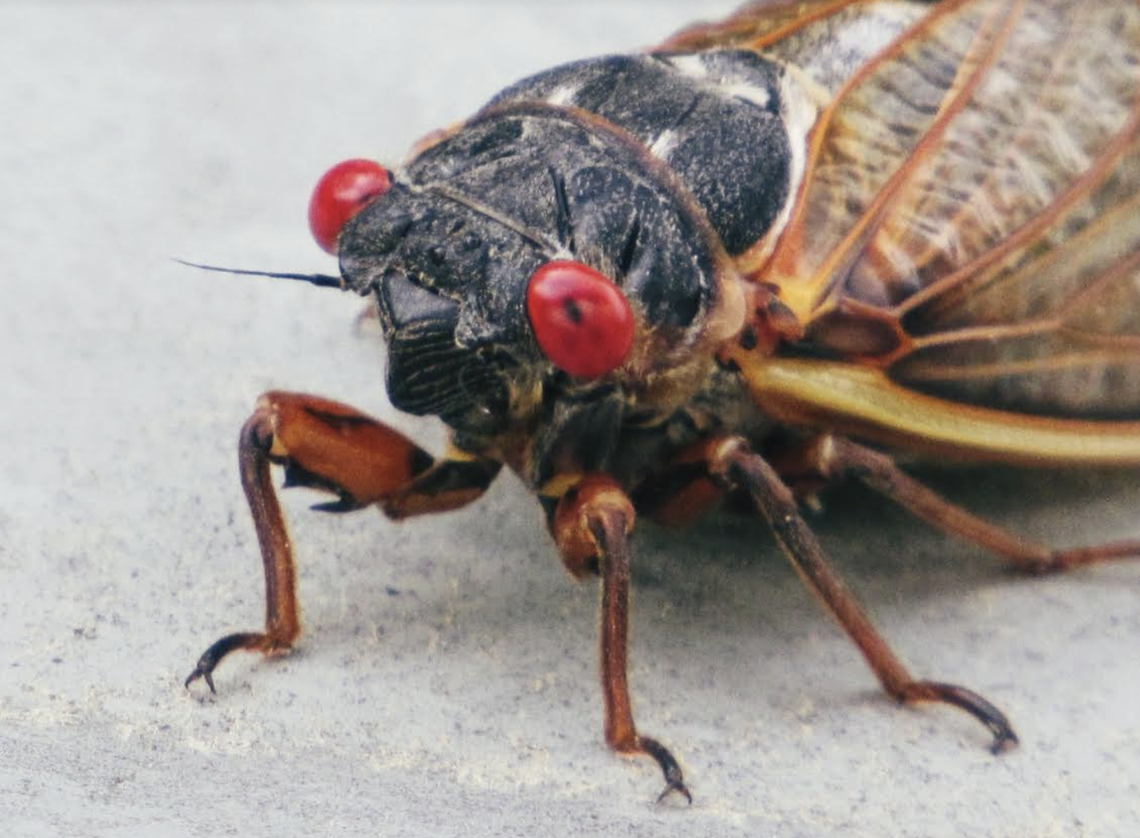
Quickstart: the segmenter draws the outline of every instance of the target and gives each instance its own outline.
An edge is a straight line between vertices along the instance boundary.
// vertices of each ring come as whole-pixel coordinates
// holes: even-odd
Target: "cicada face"
[[[662,394],[659,379],[698,379],[710,361],[710,326],[726,307],[721,288],[731,265],[688,206],[662,181],[647,175],[621,140],[578,118],[540,107],[494,111],[419,155],[400,175],[392,190],[349,225],[341,244],[341,267],[349,285],[375,291],[389,352],[388,393],[396,407],[415,414],[437,414],[456,430],[457,441],[469,450],[494,448],[501,436],[542,436],[548,424],[593,426],[593,437],[614,435],[626,413],[662,409],[681,394]],[[593,277],[586,281],[612,290],[610,311],[589,303],[589,290],[571,290],[552,313],[538,310],[539,282],[552,265]],[[594,333],[594,344],[603,344],[602,361],[582,366],[580,350],[560,357],[558,348],[543,344],[543,319],[560,316]]]

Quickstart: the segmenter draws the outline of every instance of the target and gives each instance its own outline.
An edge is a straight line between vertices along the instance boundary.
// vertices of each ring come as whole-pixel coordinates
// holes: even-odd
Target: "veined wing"
[[[781,295],[808,327],[808,340],[832,353],[880,365],[898,381],[951,398],[1042,414],[1140,417],[1140,172],[1140,6],[1133,0],[947,0],[935,5],[873,1],[754,4],[722,24],[684,32],[669,45],[749,46],[790,63],[832,96],[808,138],[807,166],[794,208],[770,256],[741,266],[754,278],[779,286]],[[858,69],[844,65],[841,33],[863,29],[890,39]],[[838,54],[821,58],[820,44]]]

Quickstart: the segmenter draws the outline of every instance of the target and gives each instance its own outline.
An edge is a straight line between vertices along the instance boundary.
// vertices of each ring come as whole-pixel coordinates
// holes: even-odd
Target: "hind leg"
[[[831,482],[847,477],[854,477],[929,524],[950,534],[973,542],[1004,560],[1016,569],[1038,574],[1061,571],[1103,561],[1140,557],[1140,541],[1125,541],[1057,550],[1003,530],[942,497],[905,473],[888,455],[838,436],[823,434],[808,441],[800,448],[783,452],[786,456],[776,465],[786,480],[790,474]]]

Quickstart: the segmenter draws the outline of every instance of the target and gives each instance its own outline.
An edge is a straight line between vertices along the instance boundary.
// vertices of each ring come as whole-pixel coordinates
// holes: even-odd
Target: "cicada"
[[[692,26],[649,52],[584,60],[539,73],[503,90],[472,118],[422,139],[401,167],[349,160],[321,179],[309,208],[315,234],[339,259],[340,275],[299,278],[371,297],[387,342],[387,395],[403,412],[440,417],[451,430],[450,448],[439,457],[346,404],[276,390],[262,395],[240,435],[240,473],[260,542],[268,597],[265,629],[225,636],[208,648],[187,680],[206,679],[233,650],[284,651],[299,637],[293,555],[269,468],[283,466],[287,483],[329,491],[336,511],[376,506],[396,520],[475,502],[505,464],[538,496],[559,554],[572,576],[601,580],[600,650],[605,740],[614,751],[655,759],[669,792],[690,795],[670,748],[635,726],[627,682],[631,531],[638,515],[683,524],[729,495],[747,501],[767,520],[784,555],[856,644],[887,693],[900,702],[943,702],[969,712],[991,731],[995,753],[1018,740],[1001,710],[969,688],[912,676],[831,568],[799,509],[804,496],[841,479],[856,478],[922,519],[1035,573],[1140,554],[1140,542],[1057,550],[1005,533],[920,485],[896,464],[896,456],[1043,465],[1140,466],[1140,4],[1132,0],[805,0],[750,4],[723,22]]]

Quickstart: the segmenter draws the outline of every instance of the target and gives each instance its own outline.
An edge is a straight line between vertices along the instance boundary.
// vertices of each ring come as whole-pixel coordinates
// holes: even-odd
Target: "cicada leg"
[[[627,676],[630,570],[628,541],[635,519],[633,504],[616,482],[605,476],[587,476],[562,495],[554,511],[552,522],[553,535],[567,567],[576,576],[582,577],[594,569],[601,575],[601,678],[604,706],[604,731],[607,744],[617,753],[646,755],[655,760],[663,772],[667,784],[658,799],[662,799],[672,792],[677,792],[691,802],[691,795],[685,784],[680,766],[669,750],[657,740],[638,732],[633,718]]]
[[[456,508],[480,496],[499,468],[479,461],[434,459],[400,433],[346,405],[313,396],[271,391],[260,397],[253,412],[242,428],[238,445],[241,480],[251,511],[263,560],[266,589],[266,621],[264,631],[232,633],[214,642],[202,655],[185,682],[187,686],[201,677],[214,692],[212,673],[222,659],[233,651],[242,649],[272,654],[287,651],[300,633],[292,549],[282,512],[270,476],[271,463],[284,466],[287,486],[307,486],[335,493],[337,500],[314,508],[329,511],[349,511],[377,503],[392,518]]]
[[[855,598],[828,564],[817,538],[800,515],[795,495],[773,467],[741,438],[726,438],[708,442],[708,473],[727,491],[744,490],[770,525],[779,545],[807,586],[815,593],[860,650],[886,692],[900,702],[937,701],[955,706],[971,714],[986,726],[994,736],[992,750],[996,753],[1017,743],[1017,738],[1006,716],[990,702],[971,690],[952,684],[915,679],[873,625]]]
[[[1061,550],[1056,550],[1008,532],[976,516],[945,499],[902,471],[888,455],[837,436],[824,434],[815,437],[794,453],[796,464],[780,468],[781,474],[787,476],[790,470],[811,475],[827,481],[853,476],[931,525],[948,533],[973,542],[1003,559],[1016,569],[1039,574],[1060,571],[1102,561],[1140,557],[1140,541],[1127,541]]]

